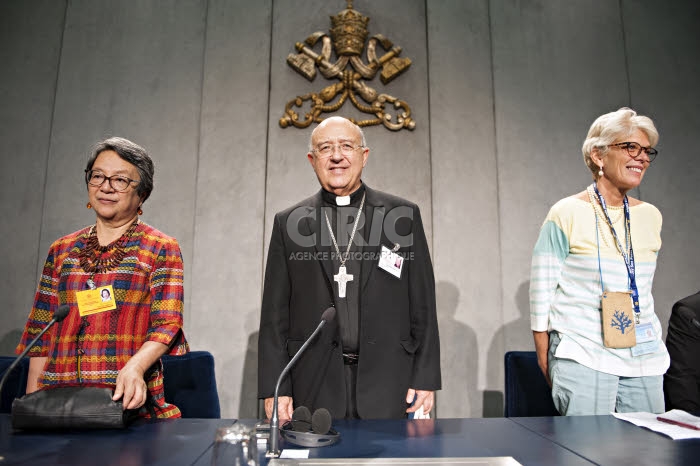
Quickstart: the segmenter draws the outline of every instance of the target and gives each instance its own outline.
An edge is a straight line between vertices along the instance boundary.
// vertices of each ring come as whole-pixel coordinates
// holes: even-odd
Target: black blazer
[[[418,206],[407,201],[366,187],[366,220],[361,232],[368,244],[364,246],[361,264],[359,361],[357,372],[357,410],[361,418],[405,418],[407,389],[437,390],[441,388],[440,358],[433,269]],[[321,213],[322,197],[320,192],[275,216],[266,267],[259,336],[258,395],[262,399],[273,396],[277,378],[287,363],[317,326],[323,313],[332,303],[328,282],[334,286],[330,244],[319,240],[324,233]],[[321,407],[326,407],[334,418],[344,418],[346,401],[342,347],[336,319],[324,328],[281,385],[280,395],[293,396],[295,407],[306,406],[312,411]],[[406,256],[400,280],[377,266],[382,244],[391,249],[396,242],[401,246],[398,252]]]
[[[670,366],[664,377],[664,391],[666,410],[675,409],[680,409],[691,412],[700,412],[700,292],[683,299],[674,304],[669,322],[666,344],[671,360]]]

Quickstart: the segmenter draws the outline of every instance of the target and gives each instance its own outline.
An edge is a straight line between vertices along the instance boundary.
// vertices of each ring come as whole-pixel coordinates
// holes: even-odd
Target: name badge
[[[401,278],[402,269],[404,264],[404,258],[396,252],[391,250],[385,246],[382,246],[381,251],[378,267],[382,269],[394,276],[398,278]]]
[[[658,348],[658,341],[656,340],[656,336],[651,323],[638,324],[635,329],[637,345],[632,348],[632,356],[638,356],[655,352]]]
[[[114,298],[114,294],[112,284],[94,289],[81,291],[77,292],[76,295],[79,312],[82,317],[102,312],[109,311],[116,309],[116,302]]]

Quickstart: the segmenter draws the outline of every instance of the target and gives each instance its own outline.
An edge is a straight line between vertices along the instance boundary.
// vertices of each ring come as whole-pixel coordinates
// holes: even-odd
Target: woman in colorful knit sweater
[[[641,411],[664,412],[662,377],[669,365],[669,356],[661,338],[661,325],[655,313],[651,290],[661,238],[662,216],[656,207],[626,195],[629,191],[639,186],[647,169],[657,154],[658,133],[651,119],[626,108],[600,116],[592,125],[582,148],[584,159],[595,180],[586,190],[557,202],[548,213],[533,252],[530,291],[531,323],[539,365],[551,385],[554,404],[562,415],[586,415]]]
[[[177,241],[140,221],[141,207],[153,189],[153,162],[143,148],[123,138],[110,138],[98,144],[87,164],[85,177],[89,201],[87,207],[95,210],[96,223],[57,240],[51,245],[38,286],[33,306],[16,352],[20,353],[36,334],[46,326],[59,306],[68,303],[70,311],[66,319],[52,327],[29,353],[30,363],[26,392],[68,385],[110,386],[114,388],[113,400],[122,400],[124,409],[140,409],[140,414],[161,417],[180,417],[180,410],[164,400],[162,363],[159,358],[164,354],[185,354],[189,349],[183,333],[183,263]]]

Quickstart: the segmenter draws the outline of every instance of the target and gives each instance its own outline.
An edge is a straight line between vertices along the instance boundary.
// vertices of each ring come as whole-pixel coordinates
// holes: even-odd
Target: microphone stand
[[[34,346],[39,339],[57,322],[62,321],[68,313],[69,309],[68,305],[62,305],[54,314],[54,316],[47,326],[37,335],[17,358],[12,363],[5,372],[0,383],[0,395],[1,397],[3,387],[11,372]]]
[[[279,443],[279,428],[278,405],[278,395],[281,382],[309,345],[317,334],[319,333],[326,322],[326,319],[322,319],[320,323],[313,333],[304,343],[283,370],[277,381],[274,394],[274,403],[270,426],[270,437],[266,454],[266,458],[276,458],[280,456]],[[335,314],[335,308],[328,308],[334,311],[328,315],[333,318]],[[324,312],[324,318],[328,311]]]

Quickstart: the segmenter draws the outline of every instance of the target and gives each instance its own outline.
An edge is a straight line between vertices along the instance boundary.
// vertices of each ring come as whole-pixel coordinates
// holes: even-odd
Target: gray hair
[[[359,132],[361,139],[361,147],[367,147],[365,135],[361,127],[347,118],[340,116],[333,116],[323,120],[312,132],[309,138],[309,152],[313,152],[315,148],[313,146],[313,137],[316,130],[321,124],[326,121],[337,120],[341,120],[345,121],[349,123]]]
[[[85,172],[90,171],[100,153],[110,150],[115,152],[119,157],[135,166],[139,173],[140,179],[137,190],[139,196],[144,203],[150,195],[153,189],[154,163],[144,148],[124,138],[118,137],[112,137],[98,143],[94,148],[91,156],[88,160]]]
[[[660,137],[652,120],[648,117],[640,115],[630,108],[624,107],[616,111],[599,116],[591,126],[582,147],[584,161],[596,179],[599,168],[591,158],[594,147],[598,149],[602,156],[606,155],[609,150],[608,146],[633,134],[637,129],[645,133],[652,147],[656,146]]]

